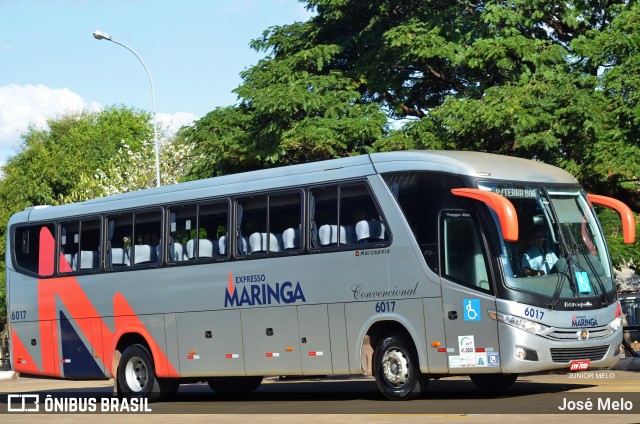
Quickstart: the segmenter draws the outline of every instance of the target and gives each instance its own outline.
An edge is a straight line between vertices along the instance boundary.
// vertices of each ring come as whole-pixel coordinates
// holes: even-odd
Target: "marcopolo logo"
[[[249,275],[233,277],[232,272],[229,272],[229,277],[228,284],[225,291],[225,307],[266,305],[277,304],[290,304],[299,301],[306,302],[302,288],[299,282],[293,283],[289,281],[269,283],[264,274]]]
[[[594,317],[588,318],[585,316],[577,316],[573,315],[572,318],[572,327],[579,327],[598,326],[598,323],[596,318]]]

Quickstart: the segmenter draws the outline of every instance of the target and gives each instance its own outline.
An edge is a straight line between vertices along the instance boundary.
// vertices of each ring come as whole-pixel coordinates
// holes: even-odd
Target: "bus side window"
[[[269,219],[268,226],[270,235],[274,235],[278,243],[278,251],[271,249],[274,253],[287,252],[291,253],[301,250],[301,221],[302,207],[301,192],[287,194],[270,196],[269,207]]]
[[[355,185],[342,187],[340,193],[340,204],[341,224],[346,226],[352,234],[349,243],[364,244],[382,242],[388,240],[388,233],[382,220],[380,211],[377,208],[374,201],[365,185]]]
[[[17,266],[27,271],[44,277],[53,275],[54,269],[53,265],[54,261],[55,247],[50,252],[45,250],[45,246],[41,246],[41,242],[51,241],[52,248],[54,247],[53,239],[54,241],[55,228],[53,224],[43,224],[30,226],[20,227],[15,230],[14,239],[14,252]],[[41,257],[41,255],[47,255],[47,257]]]
[[[443,251],[442,258],[443,262],[442,267],[443,275],[466,285],[479,288],[488,291],[490,287],[485,255],[476,224],[472,217],[467,214],[444,212],[443,217],[443,240],[442,245]]]
[[[59,271],[61,273],[68,273],[76,270],[75,263],[75,259],[78,251],[79,239],[79,222],[75,221],[70,222],[66,222],[60,225],[60,248]]]
[[[111,268],[117,268],[128,267],[130,263],[129,251],[132,245],[133,225],[133,215],[121,215],[123,216],[110,217],[107,224],[108,230],[108,266]]]
[[[95,270],[100,268],[101,258],[100,249],[101,241],[100,237],[101,231],[100,219],[77,221],[72,221],[61,224],[60,229],[60,252],[59,273],[65,273],[84,270]]]
[[[386,242],[389,238],[388,232],[384,224],[384,220],[365,184],[348,184],[350,185],[326,187],[312,190],[310,201],[311,249],[350,245]]]
[[[310,232],[311,236],[310,245],[312,249],[323,248],[345,243],[346,235],[346,229],[341,227],[338,232],[338,186],[332,186],[312,190],[310,198]]]
[[[100,220],[88,220],[80,222],[79,249],[79,253],[76,254],[75,263],[78,270],[94,270],[100,268],[101,259],[100,248],[101,243],[100,240],[101,229]]]
[[[465,187],[464,183],[459,177],[435,172],[417,171],[384,174],[383,176],[393,195],[397,201],[410,227],[427,265],[434,272],[439,274],[439,263],[438,216],[443,208],[456,206],[450,193],[451,188]]]
[[[273,243],[277,244],[277,240],[272,240],[267,234],[267,214],[268,196],[259,196],[238,200],[237,215],[237,254],[240,256],[263,253],[267,252],[269,246],[273,249]]]
[[[221,258],[226,256],[225,241],[227,236],[228,216],[228,202],[211,204],[200,205],[198,209],[199,216],[198,223],[198,228],[197,249],[188,247],[186,252],[193,257],[194,255],[201,260],[212,260]],[[223,251],[219,249],[222,241]]]
[[[161,233],[161,215],[159,211],[153,211],[155,212],[135,213],[134,230],[134,235],[135,241],[133,244],[132,251],[128,254],[134,265],[139,264],[155,264],[159,262],[162,245],[160,241]]]
[[[194,259],[193,252],[188,250],[189,244],[194,245],[197,232],[197,207],[194,205],[190,205],[169,210],[169,230],[168,253],[168,262],[181,262]]]

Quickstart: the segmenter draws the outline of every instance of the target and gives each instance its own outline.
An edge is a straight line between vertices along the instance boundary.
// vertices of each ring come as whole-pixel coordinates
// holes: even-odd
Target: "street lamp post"
[[[120,42],[113,40],[110,34],[99,31],[93,31],[93,37],[99,40],[105,39],[121,46],[133,53],[143,66],[149,79],[151,90],[153,122],[154,138],[155,160],[156,180],[156,184],[159,188],[160,184],[159,154],[159,148],[157,136],[156,115],[155,99],[154,88],[152,78],[148,68],[140,56],[130,47]]]

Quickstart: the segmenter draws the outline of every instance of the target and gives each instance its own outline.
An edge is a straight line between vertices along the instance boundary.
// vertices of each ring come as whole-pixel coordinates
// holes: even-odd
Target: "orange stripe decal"
[[[116,345],[122,334],[134,332],[141,335],[148,342],[155,362],[156,374],[160,377],[179,377],[179,374],[170,363],[163,349],[159,346],[121,293],[116,293],[113,299],[115,330],[110,330],[74,276],[51,279],[38,280],[38,302],[40,325],[41,349],[43,357],[43,370],[37,373],[54,376],[62,376],[59,353],[59,337],[57,327],[57,315],[56,299],[62,302],[77,325],[93,348],[94,357],[103,364],[108,377],[113,375],[112,363]],[[61,254],[60,263],[64,263],[64,258]]]

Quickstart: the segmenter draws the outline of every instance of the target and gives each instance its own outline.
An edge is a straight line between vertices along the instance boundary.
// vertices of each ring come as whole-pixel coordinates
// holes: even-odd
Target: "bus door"
[[[442,293],[448,368],[451,374],[499,373],[500,361],[497,322],[489,317],[488,310],[496,310],[494,283],[489,269],[486,245],[483,240],[481,227],[475,213],[470,211],[445,211],[440,216],[441,273]]]

